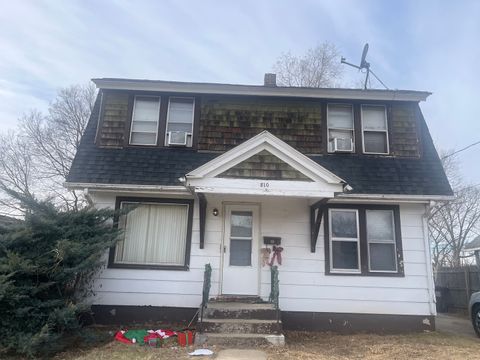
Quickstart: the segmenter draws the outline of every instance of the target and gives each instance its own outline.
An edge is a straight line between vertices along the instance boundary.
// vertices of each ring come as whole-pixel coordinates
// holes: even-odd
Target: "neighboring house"
[[[280,303],[284,328],[334,329],[347,326],[356,329],[433,329],[436,311],[426,215],[432,201],[448,200],[452,194],[419,106],[430,95],[427,91],[332,89],[277,87],[270,74],[264,86],[116,79],[93,79],[99,90],[99,96],[67,180],[68,189],[82,189],[98,208],[133,208],[117,225],[125,229],[124,238],[109,254],[108,262],[96,281],[95,314],[103,322],[115,316],[143,319],[146,312],[158,318],[186,318],[194,314],[201,301],[204,266],[209,262],[213,269],[211,295],[257,295],[267,300],[270,290],[270,269],[260,261],[265,248],[264,237],[280,238],[282,263],[279,267]]]
[[[472,253],[473,251],[475,258],[475,264],[480,267],[480,236],[476,236],[473,240],[466,244],[463,251],[466,253]]]

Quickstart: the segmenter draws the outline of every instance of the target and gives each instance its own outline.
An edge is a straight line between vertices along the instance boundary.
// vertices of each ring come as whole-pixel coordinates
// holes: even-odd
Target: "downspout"
[[[424,242],[425,251],[426,255],[426,265],[427,281],[430,315],[436,316],[436,305],[435,289],[433,273],[431,254],[431,249],[429,236],[428,225],[428,216],[429,218],[431,208],[435,205],[435,202],[431,201],[425,207],[425,212],[422,218],[423,222]]]

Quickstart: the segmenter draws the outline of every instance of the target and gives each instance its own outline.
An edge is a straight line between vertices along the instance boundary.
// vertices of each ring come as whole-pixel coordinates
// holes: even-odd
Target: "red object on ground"
[[[177,333],[177,340],[179,345],[183,347],[190,345],[193,345],[194,339],[194,332],[193,332],[189,330],[184,330],[186,331],[178,332]]]
[[[119,341],[123,343],[129,344],[133,344],[131,340],[126,338],[124,335],[125,331],[118,331],[114,336],[115,340]]]

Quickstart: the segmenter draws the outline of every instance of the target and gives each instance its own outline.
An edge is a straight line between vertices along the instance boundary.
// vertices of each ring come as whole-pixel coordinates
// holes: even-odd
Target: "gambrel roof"
[[[119,149],[97,147],[94,143],[99,114],[99,102],[98,99],[67,178],[67,185],[71,187],[81,187],[90,184],[116,184],[182,186],[180,179],[190,172],[222,154],[210,152],[198,152],[192,149],[154,147],[150,148],[134,147],[127,147]],[[370,155],[344,154],[335,154],[308,156],[311,160],[343,180],[353,188],[352,193],[359,194],[435,195],[451,196],[452,192],[424,120],[420,123],[423,153],[420,159],[408,158],[382,157]]]

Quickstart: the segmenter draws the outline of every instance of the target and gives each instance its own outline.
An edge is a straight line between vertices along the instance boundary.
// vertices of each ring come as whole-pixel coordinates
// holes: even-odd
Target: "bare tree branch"
[[[96,96],[96,90],[93,84],[86,85],[75,85],[59,90],[55,98],[50,105],[46,115],[34,109],[20,117],[20,124],[18,132],[5,135],[0,138],[0,185],[5,189],[11,189],[22,194],[29,195],[35,194],[41,197],[54,199],[56,204],[67,209],[77,209],[84,204],[84,199],[74,192],[67,191],[63,186],[93,108]],[[19,212],[19,206],[7,196],[1,196],[0,205],[6,212],[10,211]]]
[[[284,86],[307,87],[333,87],[337,86],[343,74],[343,69],[340,62],[340,53],[334,44],[324,42],[324,43],[310,49],[302,56],[294,56],[289,52],[281,54],[277,60],[273,68],[277,75],[278,84]]]
[[[474,186],[470,186],[463,184],[458,168],[458,164],[457,159],[453,156],[446,156],[443,161],[444,168],[454,191],[455,199],[449,202],[442,203],[435,206],[430,213],[429,222],[429,235],[431,240],[433,265],[436,269],[442,266],[460,266],[463,258],[466,258],[462,255],[465,245],[477,234],[480,223],[480,189]]]

